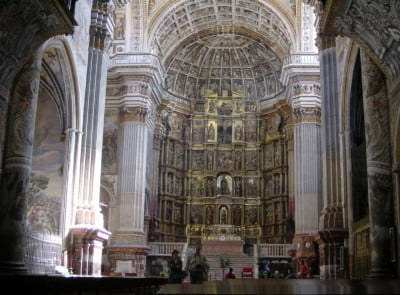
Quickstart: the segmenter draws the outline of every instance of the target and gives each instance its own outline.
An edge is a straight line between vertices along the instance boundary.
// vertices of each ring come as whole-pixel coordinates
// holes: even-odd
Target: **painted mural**
[[[102,157],[102,174],[117,174],[117,145],[118,135],[117,131],[118,123],[118,110],[107,110],[105,115],[104,128],[103,140]]]
[[[61,202],[62,200],[63,172],[65,152],[65,148],[64,135],[62,131],[62,124],[61,117],[55,102],[47,93],[40,91],[37,109],[31,173],[30,184],[28,192],[28,200],[27,227],[30,231],[56,235],[59,234]]]

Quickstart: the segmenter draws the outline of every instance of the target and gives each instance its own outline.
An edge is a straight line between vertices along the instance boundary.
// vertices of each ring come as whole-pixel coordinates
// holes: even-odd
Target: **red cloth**
[[[225,275],[225,279],[232,279],[236,278],[235,274],[231,272],[229,272]]]

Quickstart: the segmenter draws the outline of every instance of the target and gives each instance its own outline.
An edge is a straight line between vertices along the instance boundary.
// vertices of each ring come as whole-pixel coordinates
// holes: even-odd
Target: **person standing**
[[[169,276],[168,279],[168,283],[174,283],[178,284],[182,283],[183,278],[182,265],[182,261],[180,257],[179,258],[179,254],[178,250],[173,250],[172,255],[172,259],[168,261],[168,266],[170,270]]]
[[[308,274],[308,267],[305,263],[304,261],[301,261],[299,272],[299,277],[300,279],[304,279],[307,278]]]
[[[198,246],[194,255],[190,257],[189,258],[187,263],[187,267],[186,267],[190,274],[190,280],[192,284],[199,284],[203,282],[203,281],[207,281],[208,277],[209,265],[206,258],[202,253],[201,255],[201,248],[202,247]]]
[[[230,266],[229,271],[225,276],[224,278],[227,279],[235,279],[236,277],[236,276],[233,271],[233,268],[231,267]]]

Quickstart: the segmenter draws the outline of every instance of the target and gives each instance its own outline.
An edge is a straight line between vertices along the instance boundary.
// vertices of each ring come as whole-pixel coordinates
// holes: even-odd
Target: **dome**
[[[258,40],[236,33],[215,33],[199,37],[182,48],[167,62],[166,70],[165,88],[173,94],[193,100],[202,100],[206,89],[210,89],[214,94],[231,96],[233,92],[242,93],[249,99],[257,99],[273,97],[282,91],[282,86],[279,81],[282,62],[274,52],[266,45]]]

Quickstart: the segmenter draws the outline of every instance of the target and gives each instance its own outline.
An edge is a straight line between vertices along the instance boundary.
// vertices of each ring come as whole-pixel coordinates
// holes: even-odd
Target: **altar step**
[[[209,264],[210,268],[208,275],[209,280],[223,280],[223,275],[229,272],[229,267],[232,267],[237,279],[241,278],[241,272],[244,267],[254,267],[254,257],[250,256],[242,255],[235,256],[224,256],[224,258],[229,258],[232,264],[228,267],[225,267],[223,271],[220,267],[220,256],[206,256]]]

